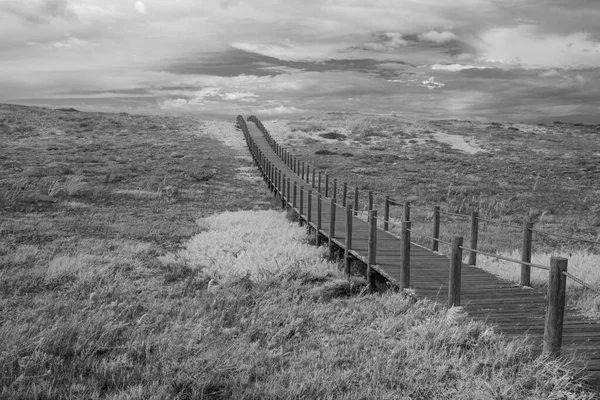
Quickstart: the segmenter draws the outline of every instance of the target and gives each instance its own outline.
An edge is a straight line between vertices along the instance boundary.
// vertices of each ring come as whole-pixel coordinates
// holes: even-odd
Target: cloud
[[[48,23],[53,19],[77,19],[77,15],[70,8],[67,0],[20,1],[14,0],[5,0],[0,6],[0,10],[12,15],[18,18],[34,24],[44,24]]]
[[[141,1],[136,1],[134,4],[135,9],[141,14],[147,14],[147,10],[145,4]]]
[[[459,39],[457,35],[451,32],[446,31],[442,32],[438,32],[433,30],[431,31],[425,32],[418,35],[419,40],[426,41],[434,42],[439,44]]]
[[[458,72],[467,69],[486,69],[490,67],[482,66],[465,65],[461,64],[449,64],[445,65],[439,64],[435,64],[431,66],[432,71],[433,70],[442,70],[454,72]]]
[[[532,68],[563,68],[600,67],[600,43],[591,40],[589,34],[578,32],[566,34],[543,33],[534,25],[523,24],[515,27],[503,27],[490,29],[482,33],[479,41],[472,43],[480,50],[479,59],[483,62],[494,62]]]
[[[240,101],[255,102],[256,100],[255,98],[259,96],[255,94],[247,92],[233,92],[229,93],[226,93],[221,96],[224,100],[229,100],[234,101],[238,100]]]
[[[270,108],[266,108],[258,109],[256,113],[269,117],[287,115],[298,114],[306,111],[292,106],[290,107],[281,105],[279,106]]]
[[[53,49],[76,50],[81,50],[89,48],[92,44],[88,41],[69,36],[64,40],[47,43],[29,42],[28,41],[27,45],[34,46],[46,49]]]

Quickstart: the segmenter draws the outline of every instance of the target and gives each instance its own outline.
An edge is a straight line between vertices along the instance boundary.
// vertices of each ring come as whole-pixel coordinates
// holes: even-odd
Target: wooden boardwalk
[[[462,264],[461,304],[471,317],[485,321],[510,337],[528,334],[533,340],[534,349],[541,352],[546,308],[546,292],[537,289],[525,288],[503,280],[479,268]],[[586,319],[568,306],[565,313],[562,348],[562,354],[567,357],[574,354],[583,359],[580,366],[586,370],[590,384],[600,388],[600,324]],[[410,285],[419,297],[426,297],[447,304],[450,258],[412,243],[410,251]],[[290,179],[290,192],[286,186],[282,189],[286,204],[293,205],[293,188],[296,183],[296,208],[299,212],[302,202],[302,217],[312,228],[317,229],[317,190],[312,188],[311,213],[307,214],[309,198],[307,192],[312,186],[297,175],[281,160],[269,144],[267,139],[254,123],[247,122],[248,132],[256,148],[260,151],[259,168],[264,169],[262,161],[266,160],[283,175]],[[373,269],[393,283],[400,282],[400,241],[398,237],[378,228],[376,259]],[[369,225],[355,216],[352,221],[352,243],[350,253],[358,259],[367,262]],[[346,211],[340,207],[335,207],[333,242],[342,249],[345,249]],[[321,209],[322,213],[320,233],[328,240],[330,233],[331,199],[323,197]],[[269,171],[264,170],[264,176],[269,184]],[[300,187],[304,188],[301,201]]]

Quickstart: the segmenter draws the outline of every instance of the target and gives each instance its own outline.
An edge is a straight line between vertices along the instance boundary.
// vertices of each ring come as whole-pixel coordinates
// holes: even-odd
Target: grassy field
[[[481,399],[485,398],[590,399],[597,397],[580,383],[577,372],[567,361],[543,360],[530,352],[526,339],[509,341],[482,323],[449,318],[438,304],[393,293],[366,295],[362,279],[345,280],[336,264],[323,261],[323,250],[309,245],[305,231],[274,210],[270,193],[261,185],[234,124],[176,118],[59,111],[0,104],[0,399],[183,399],[332,398]]]

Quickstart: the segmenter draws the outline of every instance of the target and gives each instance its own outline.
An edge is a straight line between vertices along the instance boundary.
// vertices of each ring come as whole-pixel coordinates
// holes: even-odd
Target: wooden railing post
[[[411,221],[403,221],[401,228],[401,262],[400,285],[401,289],[409,288],[410,284],[410,244],[411,237],[410,233],[411,227]]]
[[[330,201],[330,209],[329,232],[329,259],[332,260],[334,259],[334,244],[333,240],[335,235],[335,229],[336,207],[336,198],[332,197]]]
[[[389,228],[389,221],[390,209],[390,205],[389,200],[390,200],[389,196],[386,195],[384,201],[384,213],[383,230],[388,232]]]
[[[303,182],[305,179],[305,164],[306,163],[302,162],[301,173],[301,178]]]
[[[367,277],[368,287],[370,292],[374,292],[375,290],[374,274],[372,268],[373,265],[376,264],[377,234],[377,210],[371,210],[368,217],[369,219],[368,247],[367,264]]]
[[[358,187],[355,187],[354,192],[354,215],[356,216],[358,215],[359,199],[359,194]]]
[[[568,259],[557,257],[552,257],[549,278],[547,299],[548,299],[544,332],[543,353],[545,355],[556,356],[560,355],[562,339],[566,290],[566,276],[562,273],[567,271]]]
[[[462,253],[463,237],[453,237],[451,244],[451,253],[449,277],[448,298],[448,307],[450,308],[454,306],[460,306],[461,288]]]
[[[318,176],[318,192],[321,193],[322,185],[322,171],[319,171]]]
[[[346,204],[346,220],[345,243],[345,271],[348,276],[351,274],[351,267],[350,254],[349,252],[351,248],[352,244],[352,221],[353,219],[352,204]]]
[[[307,224],[309,227],[310,230],[310,223],[312,219],[312,191],[310,188],[307,192],[307,216],[306,218]]]
[[[287,185],[286,189],[287,197],[288,197],[286,200],[286,208],[288,207],[291,199],[289,198],[291,193],[291,179],[289,176],[287,179]]]
[[[523,224],[523,235],[522,250],[521,261],[531,263],[532,247],[533,226],[533,222],[529,221],[525,221]],[[521,282],[520,282],[522,286],[531,286],[531,266],[527,265],[521,264]]]
[[[295,210],[297,205],[297,185],[296,181],[294,181],[293,186],[293,195],[292,210]]]
[[[310,182],[310,166],[308,163],[306,166],[306,178],[305,180],[308,185]]]
[[[312,174],[312,179],[311,186],[314,190],[315,186],[316,171],[313,167]]]
[[[476,211],[472,211],[471,216],[471,231],[470,244],[470,248],[477,251],[478,241],[478,231],[479,213]],[[468,264],[475,266],[476,264],[476,259],[477,253],[474,251],[469,251],[469,260]]]
[[[405,201],[404,204],[404,221],[410,221],[410,201]]]
[[[348,186],[346,182],[344,182],[343,185],[342,202],[342,206],[345,207],[346,207],[347,203],[347,192]]]
[[[432,234],[433,240],[432,238],[432,243],[431,247],[432,251],[438,251],[439,249],[439,244],[438,240],[435,240],[440,238],[440,207],[438,206],[434,206],[433,211]]]
[[[317,215],[316,236],[316,245],[319,246],[321,245],[320,230],[321,232],[322,222],[322,197],[321,193],[318,193],[317,198]]]
[[[326,173],[325,175],[325,197],[328,198],[329,196],[329,177]]]
[[[282,208],[286,208],[286,200],[288,195],[286,189],[286,174],[283,174],[282,191]]]
[[[333,198],[337,198],[337,180],[338,179],[334,178],[333,185],[332,196]]]
[[[301,184],[299,192],[300,196],[299,201],[299,225],[302,226],[303,224],[304,201],[304,192],[305,192],[303,184],[302,186]]]

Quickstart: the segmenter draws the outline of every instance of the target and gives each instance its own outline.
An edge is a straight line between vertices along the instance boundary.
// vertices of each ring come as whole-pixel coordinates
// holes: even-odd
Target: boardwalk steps
[[[534,350],[541,352],[546,308],[546,293],[540,290],[519,286],[503,280],[479,268],[462,264],[461,304],[471,317],[485,321],[510,337],[527,334],[532,340]],[[313,188],[282,161],[269,144],[267,139],[254,123],[248,123],[247,128],[253,144],[260,153],[261,159],[256,161],[267,182],[278,185],[282,177],[269,180],[271,172],[264,170],[264,160],[268,160],[270,166],[289,179],[289,193],[286,184],[281,191],[275,187],[275,195],[282,195],[286,207],[293,207],[293,187],[296,186],[296,212],[302,206],[301,219],[316,231],[317,227],[317,189]],[[566,308],[561,355],[568,357],[575,354],[582,359],[581,365],[593,386],[600,387],[600,323],[586,319],[573,309]],[[448,298],[449,258],[412,243],[410,251],[410,285],[419,297],[426,297],[446,304]],[[396,285],[400,280],[400,241],[398,237],[378,228],[376,258],[373,269]],[[353,216],[352,223],[352,244],[349,253],[358,260],[367,262],[369,224],[365,221]],[[345,249],[346,211],[340,207],[336,207],[332,242],[341,249]],[[332,199],[322,197],[320,234],[327,242],[330,237],[330,212]],[[312,189],[311,212],[307,213],[309,198],[307,191]]]

